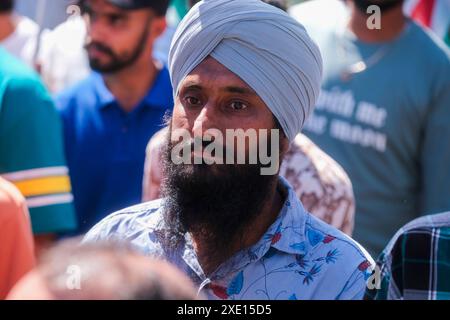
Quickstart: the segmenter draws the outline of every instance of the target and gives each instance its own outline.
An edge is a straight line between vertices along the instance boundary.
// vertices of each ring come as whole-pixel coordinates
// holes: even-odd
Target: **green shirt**
[[[76,225],[72,201],[71,187],[63,151],[63,143],[61,122],[50,96],[39,79],[38,75],[0,47],[0,175],[14,184],[26,198],[32,221],[33,230],[34,234],[54,233],[72,230]]]
[[[354,237],[374,255],[379,254],[397,230],[403,225],[421,215],[450,210],[450,55],[445,45],[412,21],[408,21],[407,26],[400,36],[392,42],[379,44],[362,43],[351,33],[345,29],[345,24],[333,25],[305,26],[320,47],[324,62],[324,73],[322,90],[313,115],[305,126],[305,134],[343,166],[353,183],[356,205]],[[364,60],[367,69],[348,75],[351,65],[356,72]]]

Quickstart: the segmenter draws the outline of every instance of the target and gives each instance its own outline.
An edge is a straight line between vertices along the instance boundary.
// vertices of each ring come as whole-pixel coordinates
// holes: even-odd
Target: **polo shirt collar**
[[[98,102],[97,106],[101,109],[102,109],[117,101],[113,95],[106,86],[106,85],[102,76],[100,73],[95,72],[92,74],[92,78],[97,96],[98,100]]]
[[[166,93],[168,89],[167,87],[170,82],[170,78],[166,67],[160,67],[153,83],[152,87],[142,101],[138,103],[138,106],[142,104],[147,107],[166,107],[167,99]],[[92,76],[94,84],[98,99],[98,103],[97,106],[102,109],[114,103],[118,103],[116,99],[109,89],[108,89],[102,76],[100,73],[94,72]],[[172,90],[169,88],[170,92]]]

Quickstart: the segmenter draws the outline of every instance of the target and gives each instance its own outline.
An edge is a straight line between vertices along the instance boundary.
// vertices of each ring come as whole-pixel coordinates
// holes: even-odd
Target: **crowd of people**
[[[0,299],[216,299],[450,299],[450,2],[446,0],[309,0],[295,5],[283,0],[81,0],[69,2],[71,17],[50,30],[22,14],[14,0],[0,1],[0,240]],[[217,139],[230,131],[256,132],[257,148],[252,144],[250,134],[244,136],[243,150],[231,153],[233,157],[257,155],[257,162],[231,164],[217,161],[225,152],[238,147],[230,140],[214,148],[212,164],[205,155]],[[279,169],[275,174],[260,174],[266,165],[259,146],[267,139]],[[186,145],[194,163],[173,161],[180,145]],[[189,141],[180,141],[179,131],[190,133]],[[196,140],[203,149],[197,154]]]

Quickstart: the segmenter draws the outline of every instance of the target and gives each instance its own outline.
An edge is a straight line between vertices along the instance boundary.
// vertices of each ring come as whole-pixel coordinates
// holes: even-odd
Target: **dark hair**
[[[287,9],[287,5],[286,0],[261,0],[264,2],[271,5],[276,7],[284,11],[288,10]]]
[[[169,0],[152,0],[151,3],[151,9],[153,9],[158,16],[163,16],[166,14],[169,4]]]
[[[190,8],[192,8],[195,4],[199,2],[201,0],[188,0],[189,9]]]
[[[141,257],[139,253],[132,248],[130,244],[115,241],[91,243],[80,245],[78,239],[66,240],[47,251],[41,256],[38,268],[41,273],[50,293],[57,299],[103,299],[102,292],[109,292],[106,296],[109,299],[134,300],[188,300],[196,298],[195,289],[192,293],[190,288],[177,287],[164,281],[155,270],[137,267],[131,257]],[[83,268],[83,275],[80,280],[80,290],[68,290],[67,285],[61,281],[61,277],[68,274],[72,267]],[[112,274],[114,281],[107,277]]]
[[[9,12],[13,10],[15,1],[13,0],[0,0],[0,13],[5,12]]]

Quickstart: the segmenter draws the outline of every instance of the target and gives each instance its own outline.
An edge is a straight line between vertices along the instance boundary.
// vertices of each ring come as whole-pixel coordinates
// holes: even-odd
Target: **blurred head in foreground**
[[[140,255],[125,245],[106,244],[108,243],[80,245],[78,241],[71,240],[62,243],[47,252],[43,257],[37,268],[26,275],[13,289],[7,299],[16,300],[32,300],[36,299],[51,300],[101,300],[105,299],[116,300],[191,300],[197,298],[197,293],[190,281],[178,270],[166,262],[150,258]]]

